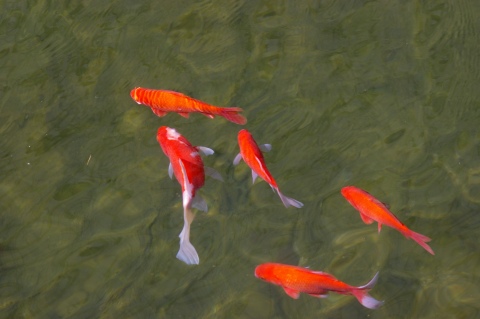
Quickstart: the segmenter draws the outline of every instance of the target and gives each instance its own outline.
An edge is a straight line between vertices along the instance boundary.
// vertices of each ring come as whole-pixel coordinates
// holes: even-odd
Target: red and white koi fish
[[[301,267],[275,263],[265,263],[256,267],[255,272],[255,276],[270,283],[281,286],[288,295],[295,299],[299,298],[300,293],[305,293],[318,298],[324,298],[328,297],[328,292],[334,292],[339,294],[355,296],[362,305],[371,309],[375,309],[383,305],[383,301],[378,301],[369,295],[368,291],[374,287],[378,279],[378,273],[374,276],[372,280],[365,285],[357,287],[349,285],[339,280],[330,274],[319,271],[315,271]]]
[[[264,158],[261,149],[268,152],[271,148],[271,145],[267,144],[259,146],[253,138],[249,131],[242,129],[238,134],[238,141],[240,152],[235,158],[233,162],[234,166],[238,164],[242,158],[251,169],[253,182],[255,182],[258,175],[269,184],[273,190],[277,192],[285,207],[293,206],[299,208],[301,208],[304,204],[292,198],[287,197],[281,193],[275,179],[272,177],[265,164]]]
[[[247,119],[238,113],[244,110],[237,107],[217,107],[193,98],[178,92],[166,90],[157,90],[138,87],[133,89],[130,94],[133,100],[139,104],[143,104],[150,107],[155,114],[160,117],[164,116],[169,112],[175,112],[188,119],[189,113],[196,112],[200,113],[210,118],[214,118],[214,116],[220,116],[234,123],[242,125],[247,123]]]
[[[426,242],[432,240],[428,237],[411,230],[405,225],[382,203],[370,194],[367,192],[354,186],[348,186],[341,189],[341,193],[345,198],[354,208],[358,210],[362,219],[365,224],[370,224],[375,221],[378,222],[378,232],[381,231],[382,224],[386,225],[397,230],[407,238],[411,238],[431,254],[434,255],[434,252]]]
[[[212,169],[205,167],[201,158],[199,152],[209,155],[214,154],[213,150],[205,147],[199,146],[194,147],[188,140],[172,128],[161,126],[157,132],[157,139],[163,151],[170,161],[169,170],[170,178],[173,174],[182,188],[182,194],[184,214],[184,226],[180,236],[180,248],[176,257],[187,264],[199,264],[199,257],[194,247],[190,242],[189,238],[190,234],[190,225],[194,218],[191,208],[193,207],[206,212],[208,209],[206,202],[196,193],[204,184],[206,173],[217,179],[223,180],[219,173]]]

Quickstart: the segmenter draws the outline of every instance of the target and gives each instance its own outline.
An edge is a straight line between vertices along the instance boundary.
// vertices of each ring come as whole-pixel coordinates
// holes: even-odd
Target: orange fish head
[[[355,195],[359,193],[359,189],[357,187],[353,186],[346,186],[341,189],[341,194],[348,200],[354,197]]]
[[[238,135],[238,139],[241,139],[247,136],[250,136],[251,134],[248,130],[244,129],[243,129],[239,131]]]
[[[158,134],[163,134],[167,132],[167,129],[170,128],[166,126],[162,126],[158,128],[157,133]]]
[[[253,138],[253,137],[250,132],[246,129],[243,129],[239,131],[237,137],[238,143],[241,149],[242,149],[242,145],[247,144],[252,144],[252,140],[254,144],[255,143],[256,143]]]
[[[345,195],[349,193],[355,189],[355,187],[353,186],[346,186],[342,188],[341,191],[342,194]]]
[[[157,140],[159,143],[163,143],[161,142],[166,139],[167,134],[167,130],[170,129],[166,126],[162,126],[158,128],[157,133]]]
[[[280,280],[275,273],[275,264],[270,263],[266,263],[260,265],[256,267],[255,272],[255,276],[260,279],[270,282],[279,284]]]
[[[134,88],[132,91],[131,89],[130,95],[134,101],[138,102],[137,91],[139,88],[138,87]]]

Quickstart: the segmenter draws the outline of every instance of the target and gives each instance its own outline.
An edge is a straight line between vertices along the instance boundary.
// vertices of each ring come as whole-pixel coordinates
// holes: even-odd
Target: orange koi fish
[[[235,158],[233,162],[234,165],[238,165],[242,158],[251,169],[253,182],[255,182],[256,178],[259,176],[269,184],[273,190],[277,192],[285,207],[293,206],[299,208],[303,207],[303,203],[283,195],[280,191],[275,179],[272,177],[265,164],[264,158],[261,149],[268,152],[271,148],[271,145],[265,144],[260,146],[259,147],[248,130],[242,129],[238,134],[238,141],[240,152]]]
[[[232,107],[224,108],[211,105],[183,94],[178,92],[163,90],[146,89],[146,88],[137,87],[131,91],[130,95],[135,102],[148,106],[152,109],[153,113],[160,117],[164,116],[169,112],[175,112],[188,119],[190,113],[197,112],[213,119],[215,115],[224,117],[227,120],[240,125],[246,124],[247,120],[242,115],[238,114],[243,109],[236,107]]]
[[[431,254],[434,255],[434,252],[426,242],[430,242],[431,238],[415,232],[409,229],[383,204],[366,191],[353,186],[348,186],[341,189],[341,193],[345,198],[354,208],[358,210],[362,219],[365,224],[370,224],[377,220],[378,224],[378,232],[380,232],[383,224],[395,229],[401,233],[407,238],[411,238]]]
[[[163,151],[170,161],[169,170],[170,179],[174,175],[181,186],[184,212],[184,224],[183,229],[179,236],[180,238],[180,248],[176,257],[187,264],[199,264],[199,257],[194,247],[190,242],[189,238],[190,234],[190,225],[194,218],[191,208],[193,207],[206,212],[208,208],[206,203],[196,191],[204,185],[205,177],[205,173],[217,179],[222,180],[220,174],[213,169],[205,167],[201,158],[199,152],[209,155],[215,153],[211,149],[200,146],[195,147],[184,137],[178,133],[175,129],[163,126],[157,130],[157,139]]]
[[[372,280],[365,285],[357,287],[349,285],[339,280],[330,274],[319,271],[315,271],[301,267],[275,263],[265,263],[256,267],[255,272],[256,277],[273,284],[281,286],[288,295],[295,299],[299,298],[300,293],[305,293],[318,298],[324,298],[328,297],[328,292],[332,291],[339,294],[355,296],[362,305],[371,309],[375,309],[383,305],[383,301],[378,301],[369,295],[368,291],[374,287],[378,279],[378,273],[374,276]]]

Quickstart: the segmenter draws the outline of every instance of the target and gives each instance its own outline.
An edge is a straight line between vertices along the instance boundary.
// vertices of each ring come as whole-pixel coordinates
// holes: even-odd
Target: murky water
[[[0,144],[0,210],[0,318],[476,318],[480,318],[480,244],[480,166],[479,21],[480,7],[476,1],[227,1],[72,1],[0,1]],[[250,171],[244,163],[234,168],[232,161],[238,151],[236,136],[241,127],[219,118],[211,120],[195,113],[187,120],[173,113],[161,118],[130,100],[129,91],[136,86],[176,90],[216,105],[242,107],[249,121],[246,126],[260,143],[271,143],[274,149],[265,155],[268,167],[284,193],[305,203],[303,209],[286,209],[264,181],[251,185]],[[217,152],[203,161],[223,174],[224,184],[210,178],[200,192],[211,208],[207,214],[198,213],[192,225],[191,240],[200,255],[200,266],[188,266],[176,259],[178,236],[183,224],[180,185],[168,178],[168,163],[154,136],[160,125],[172,126],[196,145],[206,145]],[[352,297],[333,294],[325,300],[304,295],[294,301],[279,288],[254,278],[254,266],[264,262],[280,262],[324,270],[353,285],[365,284],[378,270],[381,278],[370,294],[386,303],[378,310],[365,309]],[[364,225],[357,213],[340,195],[341,186],[360,186],[388,204],[398,217],[414,230],[431,237],[435,257],[387,226],[379,235],[375,225]]]

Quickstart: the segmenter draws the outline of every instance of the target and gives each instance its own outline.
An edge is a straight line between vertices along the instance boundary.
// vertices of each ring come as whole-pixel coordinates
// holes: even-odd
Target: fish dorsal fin
[[[213,178],[223,182],[223,179],[220,173],[216,170],[210,167],[204,167],[205,174]]]
[[[298,299],[300,294],[301,293],[297,290],[295,290],[291,288],[285,287],[282,286],[282,287],[287,295],[288,295],[292,298],[294,299]]]
[[[188,175],[187,175],[185,167],[182,160],[180,158],[179,160],[179,164],[181,168],[183,180],[183,188],[183,195],[182,193],[183,205],[184,207],[188,207],[191,203],[192,200],[193,186],[188,179]]]
[[[195,148],[200,152],[206,156],[208,156],[214,154],[214,151],[210,148],[202,146],[196,146]]]
[[[155,108],[152,108],[153,113],[159,117],[162,117],[166,115],[168,113]]]
[[[171,163],[170,161],[168,169],[168,173],[170,178],[173,179],[173,167]]]
[[[185,118],[189,118],[189,113],[182,112],[178,112],[178,114]]]
[[[329,277],[328,278],[337,280],[337,278],[336,278],[332,275],[331,274],[320,271],[311,271],[311,273],[320,275],[325,277]]]
[[[390,205],[386,203],[379,200],[368,193],[371,197],[371,201],[376,204],[380,206],[383,206],[389,210],[390,210]]]
[[[266,173],[269,171],[268,170],[264,164],[261,159],[255,156],[255,159],[258,165],[259,171],[265,173],[266,175],[270,175]],[[270,184],[268,181],[267,182]]]
[[[369,217],[364,214],[360,213],[361,218],[365,224],[370,224],[374,222],[374,220],[373,219]]]
[[[258,176],[258,175],[253,169],[252,172],[252,184],[256,182],[255,181]]]
[[[170,94],[179,96],[184,97],[190,98],[190,97],[180,92],[169,90],[162,90],[162,91]]]
[[[192,207],[193,207],[204,212],[207,212],[208,210],[208,206],[206,202],[199,194],[195,194],[195,196],[192,201]]]
[[[271,144],[261,144],[263,145],[259,145],[260,150],[263,152],[267,152],[271,151],[272,148]]]
[[[238,153],[234,159],[233,163],[235,166],[239,164],[242,159],[242,157],[241,153]]]

